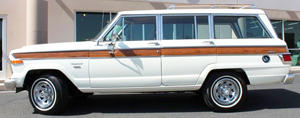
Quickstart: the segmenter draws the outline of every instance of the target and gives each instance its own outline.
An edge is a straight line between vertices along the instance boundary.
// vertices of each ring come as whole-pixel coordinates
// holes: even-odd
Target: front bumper
[[[7,81],[6,79],[4,83],[6,88],[12,90],[16,88],[16,81],[13,79],[7,79]]]
[[[289,73],[285,78],[283,82],[285,84],[292,84],[295,78],[295,75],[293,73]]]

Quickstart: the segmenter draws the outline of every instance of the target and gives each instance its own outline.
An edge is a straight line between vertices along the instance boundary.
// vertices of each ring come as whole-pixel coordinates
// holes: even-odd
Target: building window
[[[77,12],[76,15],[76,41],[87,41],[92,39],[110,22],[116,14],[116,13],[98,12]]]
[[[296,21],[285,21],[284,24],[285,28],[284,26],[284,31],[285,35],[284,33],[285,40],[289,48],[300,48],[300,40],[299,42],[300,36],[300,22]]]
[[[276,32],[278,37],[281,39],[282,39],[282,21],[280,20],[272,20],[271,22]]]
[[[300,22],[298,21],[283,21],[273,20],[271,21],[274,28],[277,33],[278,37],[283,39],[287,44],[290,54],[291,52],[292,64],[294,66],[300,66]]]
[[[284,24],[284,34],[285,40],[289,48],[290,53],[291,53],[292,60],[294,67],[295,65],[299,66],[300,64],[299,54],[300,50],[299,51],[300,47],[300,22],[296,21],[285,21]]]
[[[0,19],[0,50],[1,48],[0,56],[1,60],[0,58],[0,71],[2,71],[2,51],[3,53],[2,46],[2,19]]]

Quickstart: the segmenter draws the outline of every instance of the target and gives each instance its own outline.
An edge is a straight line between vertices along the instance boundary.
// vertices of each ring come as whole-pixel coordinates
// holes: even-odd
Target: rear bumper
[[[295,75],[293,73],[289,73],[285,78],[283,82],[285,84],[292,84],[295,78]]]
[[[6,88],[12,90],[16,88],[16,81],[13,79],[7,79],[7,81],[6,79],[4,83]]]

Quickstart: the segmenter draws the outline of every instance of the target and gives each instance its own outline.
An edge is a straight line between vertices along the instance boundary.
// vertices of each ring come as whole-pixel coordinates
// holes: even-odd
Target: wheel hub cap
[[[33,101],[35,104],[36,105],[40,108],[49,108],[52,104],[54,100],[54,89],[52,85],[47,81],[40,81],[36,84],[35,85],[33,89],[33,94],[32,96],[34,101]]]
[[[213,86],[212,91],[213,96],[212,96],[216,102],[222,105],[229,105],[234,104],[237,100],[240,94],[240,89],[238,83],[234,80],[230,78],[226,77],[222,77],[224,78],[220,78],[214,82]]]

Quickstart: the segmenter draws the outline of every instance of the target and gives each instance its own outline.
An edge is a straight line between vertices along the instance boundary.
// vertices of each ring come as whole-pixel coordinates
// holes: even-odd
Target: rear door
[[[243,69],[246,73],[249,79],[251,84],[261,84],[281,82],[286,75],[287,72],[280,59],[277,53],[287,53],[285,42],[277,38],[277,36],[274,36],[275,32],[267,29],[272,29],[272,25],[270,24],[268,19],[266,15],[245,15],[223,14],[215,14],[213,17],[215,43],[217,47],[217,52],[218,56],[217,60],[218,64],[218,68],[222,69],[224,68]]]
[[[190,85],[194,85],[196,84],[200,74],[204,68],[211,64],[216,63],[216,47],[213,39],[211,39],[209,23],[209,14],[205,15],[165,15],[161,16],[162,24],[162,78],[162,84],[166,86]]]

